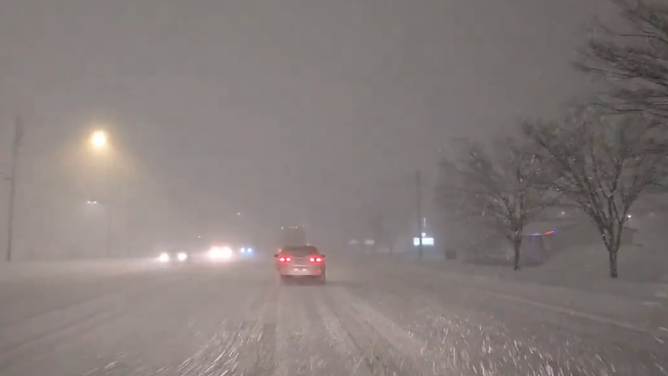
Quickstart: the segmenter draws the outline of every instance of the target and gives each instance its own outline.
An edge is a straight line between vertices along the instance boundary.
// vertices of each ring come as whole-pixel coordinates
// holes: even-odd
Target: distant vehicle
[[[307,245],[291,246],[283,247],[279,252],[274,255],[276,259],[276,267],[280,276],[282,281],[284,281],[289,278],[298,277],[304,277],[317,278],[320,283],[324,284],[326,281],[326,270],[325,255],[321,254],[315,246]]]
[[[299,246],[306,245],[306,235],[303,227],[297,226],[287,226],[283,227],[282,226],[279,234],[278,247],[281,248],[288,246]]]
[[[166,251],[159,254],[157,258],[158,262],[163,263],[182,263],[190,261],[190,256],[188,252],[178,251]]]
[[[241,257],[252,257],[255,253],[255,249],[252,247],[245,245],[247,246],[241,246],[239,249],[239,253]]]
[[[234,253],[229,246],[212,246],[207,253],[209,260],[214,261],[226,261],[231,259],[234,257]]]

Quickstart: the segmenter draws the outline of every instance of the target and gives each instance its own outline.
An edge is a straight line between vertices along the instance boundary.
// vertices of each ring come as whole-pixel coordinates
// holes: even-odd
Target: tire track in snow
[[[71,354],[106,354],[106,360],[96,361],[87,371],[88,376],[131,375],[145,375],[158,373],[166,375],[202,374],[204,368],[210,367],[222,348],[234,338],[230,333],[234,334],[239,325],[233,326],[239,318],[247,316],[248,308],[264,290],[255,288],[244,292],[226,285],[225,299],[219,300],[221,293],[221,281],[211,279],[212,275],[196,275],[197,281],[186,281],[184,287],[175,291],[168,300],[161,300],[148,305],[138,307],[123,318],[99,327],[79,339],[80,346],[69,350],[69,354],[59,356],[62,357]]]
[[[424,288],[422,284],[408,283],[386,284],[372,295],[385,303],[390,303],[383,311],[403,312],[406,306],[417,307],[410,315],[407,325],[430,339],[433,348],[441,343],[452,348],[451,353],[445,353],[460,372],[477,372],[484,368],[491,375],[520,374],[531,374],[535,372],[542,374],[588,374],[603,372],[624,374],[632,369],[664,361],[657,355],[662,353],[656,346],[640,348],[625,341],[617,342],[606,337],[596,336],[591,332],[582,329],[576,330],[536,319],[515,307],[497,306],[504,301],[489,299],[488,295],[470,296],[459,290],[436,291],[432,288]]]
[[[414,338],[404,329],[392,322],[368,305],[342,289],[336,287],[330,289],[326,297],[327,305],[337,318],[342,328],[354,344],[358,354],[363,354],[364,364],[374,376],[409,376],[436,375],[438,370],[434,366],[427,367],[426,360],[429,354],[421,353],[422,344]]]
[[[0,338],[3,343],[0,349],[0,367],[10,367],[43,352],[39,350],[48,348],[53,351],[54,347],[66,344],[61,340],[63,336],[74,336],[97,327],[106,322],[130,313],[126,307],[149,301],[151,296],[156,297],[154,291],[161,291],[164,286],[171,285],[177,281],[172,277],[166,276],[158,281],[133,292],[117,292],[85,303],[31,318],[27,321],[5,329],[0,332]]]
[[[277,326],[276,337],[276,358],[274,376],[294,376],[303,375],[305,370],[310,369],[312,365],[311,352],[315,344],[309,342],[314,335],[313,330],[313,317],[308,314],[307,302],[312,296],[309,290],[314,287],[301,285],[296,281],[281,281],[278,296]],[[311,346],[305,348],[305,344]]]
[[[320,296],[318,300],[317,309],[321,320],[327,333],[327,342],[332,347],[342,360],[340,363],[345,370],[345,374],[353,376],[372,376],[371,370],[367,367],[365,362],[366,358],[357,346],[354,340],[345,329],[328,301],[325,297]],[[329,294],[328,289],[324,294]]]
[[[230,375],[258,376],[269,375],[274,373],[277,324],[276,318],[277,314],[278,294],[278,290],[277,286],[273,285],[267,289],[261,300],[257,302],[259,306],[258,308],[251,307],[249,314],[255,315],[254,323],[251,323],[253,329],[245,335],[245,340],[238,350],[239,354],[243,359],[239,368],[239,372],[234,372]]]
[[[353,369],[352,354],[344,348],[331,336],[332,314],[327,307],[324,297],[327,293],[327,288],[314,282],[305,285],[298,285],[284,286],[280,292],[280,302],[277,338],[277,364],[275,376],[295,376],[310,375],[337,376],[343,374],[364,376],[369,374],[342,372],[342,366],[349,371]]]
[[[49,284],[49,279],[31,279],[29,285],[24,282],[0,283],[2,289],[7,289],[11,291],[0,291],[0,300],[9,300],[13,302],[0,310],[0,332],[5,328],[29,319],[33,319],[50,314],[56,311],[60,311],[87,303],[102,296],[120,292],[127,290],[127,286],[119,287],[118,278],[132,277],[132,279],[123,281],[123,285],[142,284],[136,280],[153,280],[155,270],[132,270],[117,273],[112,275],[92,276],[68,278],[64,281],[57,281],[54,285]],[[41,298],[36,300],[35,294],[39,296],[47,292],[65,294],[73,292],[68,288],[78,287],[86,283],[87,288],[83,291],[77,291],[78,296],[71,298],[67,295],[64,300],[60,295],[55,301],[44,302]],[[35,311],[33,304],[37,301],[40,309],[45,305],[51,306],[45,310]],[[48,291],[55,288],[55,291]]]
[[[182,376],[209,375],[219,375],[234,376],[239,375],[250,376],[271,374],[273,365],[275,343],[276,290],[275,286],[262,287],[258,293],[246,303],[238,307],[240,313],[244,315],[244,319],[232,327],[228,326],[221,328],[222,332],[214,333],[212,337],[202,345],[198,352],[181,363],[175,373]]]

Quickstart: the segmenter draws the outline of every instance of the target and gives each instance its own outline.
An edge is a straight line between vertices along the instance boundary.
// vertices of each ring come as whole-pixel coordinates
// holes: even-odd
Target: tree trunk
[[[610,277],[613,278],[618,278],[617,261],[617,249],[613,250],[615,251],[609,250],[609,259]]]
[[[611,278],[618,278],[617,257],[619,249],[621,245],[621,238],[623,230],[623,222],[617,222],[615,226],[611,228],[611,231],[609,231],[610,239],[607,249],[609,253],[609,270]]]
[[[521,237],[519,237],[515,236],[515,238],[513,242],[514,258],[514,270],[519,270],[520,268],[520,255],[521,241],[522,241]]]

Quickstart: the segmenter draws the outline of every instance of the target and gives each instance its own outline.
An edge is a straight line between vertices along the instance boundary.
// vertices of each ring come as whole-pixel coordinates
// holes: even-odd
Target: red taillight
[[[280,257],[279,260],[281,262],[290,262],[291,260],[291,258],[289,257]]]
[[[311,257],[310,260],[313,263],[321,263],[323,261],[321,257]]]

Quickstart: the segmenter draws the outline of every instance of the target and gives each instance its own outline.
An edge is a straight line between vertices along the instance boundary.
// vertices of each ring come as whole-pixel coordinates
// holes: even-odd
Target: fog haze
[[[96,244],[100,226],[82,218],[88,197],[108,195],[103,180],[113,177],[119,239],[151,239],[184,236],[235,226],[262,230],[284,222],[303,224],[315,233],[340,237],[366,223],[373,212],[411,199],[412,172],[420,167],[431,180],[438,156],[451,138],[465,136],[484,137],[490,130],[511,126],[522,116],[542,116],[556,112],[563,99],[581,92],[587,84],[569,67],[576,47],[582,42],[587,20],[603,7],[596,2],[515,0],[498,5],[483,1],[281,1],[144,1],[6,0],[0,6],[0,110],[3,169],[5,173],[15,118],[20,112],[26,129],[21,155],[17,226],[17,248],[38,248],[53,241],[63,248]],[[99,124],[108,130],[123,162],[115,158],[113,170],[98,165],[110,162],[89,160],[80,149],[89,131]],[[80,221],[91,228],[86,241],[82,240]]]

